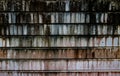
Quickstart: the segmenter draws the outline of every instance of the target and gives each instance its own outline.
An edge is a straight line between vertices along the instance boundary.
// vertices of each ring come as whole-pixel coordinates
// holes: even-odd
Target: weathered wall
[[[120,19],[120,0],[0,0],[0,76],[120,76]]]

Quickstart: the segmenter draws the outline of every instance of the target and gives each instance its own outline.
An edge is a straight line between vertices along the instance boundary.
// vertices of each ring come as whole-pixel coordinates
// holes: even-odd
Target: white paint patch
[[[104,14],[102,12],[101,17],[101,22],[104,23]]]
[[[107,23],[108,18],[108,14],[106,12],[105,14],[105,23]]]
[[[120,35],[120,25],[118,25],[118,35]]]
[[[105,46],[105,37],[103,37],[100,41],[99,47],[100,46]]]
[[[66,13],[66,21],[65,19],[66,22],[64,23],[70,23],[70,13]]]
[[[89,40],[89,47],[93,47],[94,45],[93,46],[94,42],[94,38],[91,37]]]
[[[6,45],[6,40],[4,39],[2,39],[2,47],[5,47]]]
[[[90,17],[88,13],[86,16],[86,23],[89,23],[90,21]]]
[[[119,45],[120,47],[120,36],[118,41]]]
[[[71,13],[71,23],[75,23],[76,19],[75,18],[75,14],[73,13]]]
[[[32,42],[33,45],[31,46],[36,47],[37,47],[37,37],[35,38],[33,38],[33,44]]]
[[[55,15],[55,23],[59,23],[59,22],[58,19],[59,21],[58,16],[60,14],[57,13],[55,13],[54,17]]]
[[[10,28],[10,35],[14,35],[14,28],[13,30],[14,25],[12,25],[8,28]]]
[[[11,16],[12,14],[12,23],[16,23],[16,13],[12,13]]]
[[[64,29],[63,34],[67,34],[67,25],[63,25],[63,31]]]
[[[40,13],[39,16],[39,23],[42,23],[42,17]]]
[[[23,35],[27,35],[27,30],[28,32],[27,28],[27,25],[24,25],[23,28]]]
[[[86,47],[87,45],[87,39],[85,38],[81,38],[81,45],[82,47]]]
[[[96,34],[101,35],[103,32],[103,26],[99,25],[97,25],[97,29],[98,33]]]
[[[22,32],[23,30],[21,26],[18,26],[19,29],[16,31],[18,31],[18,35],[22,35]],[[14,26],[13,25],[13,27],[14,27]],[[12,27],[11,26],[11,28],[12,28]],[[11,30],[12,32],[12,29]]]
[[[83,13],[81,13],[81,21],[79,22],[84,23],[85,21],[85,14]]]
[[[6,39],[6,41],[7,42],[6,45],[7,47],[10,47],[9,38]],[[1,42],[0,42],[1,43]],[[0,44],[1,45],[1,44]]]
[[[96,16],[96,23],[99,23],[99,15],[101,14],[97,13]]]
[[[0,38],[0,46],[1,48],[3,44],[2,43],[2,38]]]
[[[106,37],[106,46],[112,46],[112,37],[108,37],[107,39]]]
[[[70,40],[70,46],[73,46],[71,47],[75,46],[75,37],[71,37]]]
[[[80,23],[81,21],[81,14],[79,13],[77,13],[77,22]]]
[[[98,38],[95,37],[94,40],[94,46],[97,47],[98,47]]]
[[[105,26],[107,25],[103,26],[103,31],[102,31],[105,36],[107,33],[107,26]]]
[[[79,23],[80,19],[80,15],[81,14],[77,13],[75,15],[76,20],[75,23]]]
[[[10,18],[12,18],[11,13],[8,13],[8,22],[11,23],[12,23],[12,19]]]
[[[17,26],[15,24],[13,27],[14,31],[14,35],[17,35]],[[21,29],[21,31],[22,31],[22,30]]]
[[[65,2],[65,11],[70,11],[70,8],[69,10],[70,7],[69,8],[70,5],[70,1],[68,0]]]
[[[118,37],[115,37],[113,42],[113,46],[118,46],[119,40],[118,42]]]
[[[30,14],[31,19],[31,23],[34,23],[33,13]]]
[[[55,13],[54,13],[52,14],[51,15],[51,23],[55,23]],[[38,22],[42,23],[43,22],[39,19],[40,21]],[[42,17],[39,16],[40,19]]]
[[[58,24],[59,28],[59,35],[64,35],[63,30],[63,26],[59,25]]]

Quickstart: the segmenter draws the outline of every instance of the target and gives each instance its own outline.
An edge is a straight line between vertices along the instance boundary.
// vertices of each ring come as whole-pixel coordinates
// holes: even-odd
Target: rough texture
[[[120,19],[120,0],[0,0],[0,76],[120,76]]]

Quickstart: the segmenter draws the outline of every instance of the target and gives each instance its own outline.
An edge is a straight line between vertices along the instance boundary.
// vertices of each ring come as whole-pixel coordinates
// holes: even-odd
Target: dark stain
[[[120,24],[120,13],[115,13],[114,18],[115,16],[114,20],[115,18],[115,23],[118,24]]]
[[[22,11],[22,1],[20,0],[15,0],[14,5],[15,12],[16,11]]]
[[[70,11],[81,11],[81,8],[82,4],[81,0],[77,1],[70,1]]]
[[[51,33],[50,28],[51,27],[47,25],[46,27],[45,34],[46,35],[50,35]]]
[[[56,2],[54,8],[55,6],[55,11],[65,11],[65,2],[63,1],[58,1]]]
[[[92,51],[92,58],[95,58],[95,53],[96,52]]]
[[[45,36],[46,34],[45,39],[45,44],[47,44],[47,46],[50,46],[50,41],[51,43],[50,39],[50,38],[51,37],[47,36],[51,34],[50,30],[50,26],[47,25],[45,31]]]
[[[106,22],[114,24],[119,24],[120,23],[119,19],[120,21],[120,14],[118,13],[109,13],[108,16],[108,21]]]
[[[54,58],[58,58],[59,55],[59,51],[55,49],[53,49],[53,56]]]
[[[107,26],[107,34],[112,34],[113,30],[113,26],[111,25],[110,24],[108,28]]]
[[[7,3],[7,9],[5,10],[9,11],[13,9],[13,3],[14,5],[13,0],[11,1],[12,0],[8,0]]]
[[[33,25],[29,25],[29,27],[27,29],[27,34],[30,35],[31,35],[31,26]]]
[[[16,16],[16,23],[29,23],[31,20],[30,13],[25,13],[19,12],[21,13],[17,13]]]
[[[118,27],[118,25],[113,25],[113,33],[112,34],[114,35],[118,33],[118,29],[117,31]]]
[[[46,10],[47,5],[46,7],[46,2],[45,1],[33,0],[30,2],[30,9],[28,10],[33,11],[46,11],[47,9]]]
[[[4,11],[4,8],[3,1],[0,1],[0,11]]]
[[[91,33],[92,29],[89,28],[92,26],[88,25],[84,25],[83,30],[84,28],[83,33],[85,35],[89,35]]]
[[[54,3],[50,2],[47,6],[47,11],[56,11],[54,10],[55,6],[54,8]]]
[[[59,13],[58,18],[58,23],[63,23],[64,21],[63,15],[64,17],[63,13]]]
[[[42,13],[42,22],[45,23],[51,23],[51,15]]]
[[[0,50],[0,58],[6,58],[7,56],[7,51],[5,50]]]
[[[5,14],[0,14],[0,24],[5,23],[7,23],[8,19],[7,21]]]
[[[94,13],[90,13],[90,23],[96,23],[96,14]]]
[[[93,34],[93,28],[94,30],[93,25],[88,25],[86,29],[85,27],[85,31],[86,33],[84,34],[91,35]],[[87,31],[88,31],[88,32],[87,33]]]
[[[6,35],[6,30],[8,26],[8,24],[4,24],[4,23],[8,23],[8,20],[6,15],[4,14],[0,14],[0,35]]]
[[[39,25],[37,24],[33,27],[35,28],[34,32],[36,33],[33,34],[38,35],[39,35]]]
[[[79,58],[79,50],[77,49],[75,50],[73,51],[75,51],[74,54],[74,58]]]
[[[25,17],[26,24],[27,22],[28,24],[31,20],[30,14],[29,13],[27,14],[26,12]]]
[[[20,13],[16,15],[16,23],[23,23],[25,20],[25,14],[24,13]]]

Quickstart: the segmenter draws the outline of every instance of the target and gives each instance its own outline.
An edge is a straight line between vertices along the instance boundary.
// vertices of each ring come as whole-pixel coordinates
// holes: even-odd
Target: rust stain
[[[113,76],[120,75],[120,73],[108,72],[100,72],[99,71],[104,70],[120,70],[120,59],[119,61],[120,56],[119,43],[120,45],[119,32],[120,15],[119,12],[114,12],[120,10],[120,1],[118,0],[70,0],[60,1],[56,0],[52,1],[51,0],[47,1],[41,0],[1,0],[0,3],[0,11],[4,11],[0,12],[0,36],[1,34],[0,45],[2,47],[20,47],[23,49],[11,49],[9,48],[4,50],[0,47],[0,58],[5,58],[5,60],[0,59],[0,70],[3,70],[4,70],[4,73],[0,72],[0,76],[9,76],[7,75],[14,76],[22,75],[26,76],[30,75],[37,76],[41,75],[42,76]],[[21,47],[28,47],[32,48],[37,47],[41,48],[42,47],[53,47],[55,48],[53,49],[24,49]],[[58,49],[54,47],[60,47],[60,48],[65,47],[80,47],[76,49],[69,48],[63,49]],[[73,72],[73,71],[77,71],[80,70],[85,71],[89,70],[92,71],[96,71],[96,72]],[[7,73],[5,70],[18,70],[19,71],[17,72],[12,72]],[[57,71],[58,69],[58,73],[53,72],[49,73],[45,73],[44,70],[49,71]],[[40,71],[40,70],[43,72],[39,73],[34,73],[35,70]],[[27,71],[28,69],[27,73],[18,72],[21,71]],[[53,60],[54,58],[58,58],[58,60]],[[18,60],[14,60],[14,58],[18,58]],[[25,60],[25,58],[29,58],[29,60]],[[52,60],[47,60],[47,58],[51,59]],[[3,12],[7,10],[9,12]],[[55,36],[49,36],[51,35],[57,35]],[[11,58],[8,61],[7,58]],[[38,60],[42,58],[44,60]],[[61,71],[67,71],[65,72],[60,73],[62,72]],[[73,35],[78,35],[80,36],[75,36]],[[97,49],[100,47],[102,49]],[[80,12],[80,11],[84,11],[85,12]],[[6,36],[6,35],[10,35],[11,36]],[[17,36],[17,35],[21,35],[22,36]],[[87,49],[82,49],[82,48],[86,48]],[[31,58],[35,58],[35,60],[33,59]],[[96,70],[100,70],[98,71],[98,73]],[[64,35],[62,36],[59,35]],[[109,48],[106,47],[111,47]]]
[[[1,50],[0,53],[2,58],[45,58],[43,59],[50,58],[66,58],[70,59],[75,58],[82,58],[86,59],[87,57],[87,59],[91,58],[95,59],[94,58],[100,59],[98,58],[112,58],[110,59],[115,58],[120,58],[119,55],[119,49],[117,48],[115,49],[94,49],[80,50],[69,49],[63,50],[57,49],[59,50],[45,50],[47,51],[43,50],[9,50],[11,51],[5,50]]]
[[[0,50],[0,58],[6,58],[7,56],[7,51],[5,50]]]

